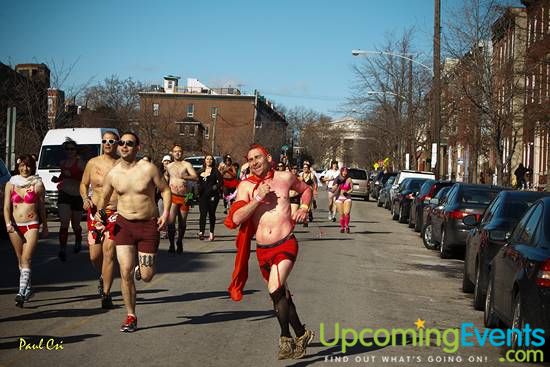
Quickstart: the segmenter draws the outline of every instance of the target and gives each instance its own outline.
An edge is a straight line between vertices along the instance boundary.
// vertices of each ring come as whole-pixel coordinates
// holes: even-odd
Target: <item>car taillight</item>
[[[543,262],[539,271],[537,275],[536,284],[541,287],[550,287],[550,259],[547,259],[547,260]]]
[[[449,212],[448,216],[452,219],[456,219],[460,220],[464,218],[464,217],[468,215],[468,213],[456,210],[454,211]]]

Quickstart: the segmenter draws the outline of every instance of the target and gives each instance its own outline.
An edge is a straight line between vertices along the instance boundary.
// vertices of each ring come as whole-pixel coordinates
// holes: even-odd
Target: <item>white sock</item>
[[[21,271],[20,275],[19,294],[21,295],[25,295],[26,290],[30,282],[31,273],[31,269],[27,268],[22,268]]]

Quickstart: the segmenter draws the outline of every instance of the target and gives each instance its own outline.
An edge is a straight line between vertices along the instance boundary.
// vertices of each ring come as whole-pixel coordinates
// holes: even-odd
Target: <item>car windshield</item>
[[[349,169],[348,172],[349,177],[356,180],[366,180],[367,178],[367,176],[366,171],[357,169]]]
[[[390,187],[392,186],[394,181],[395,181],[395,176],[390,176],[392,177],[389,177],[385,184],[385,187]]]
[[[522,216],[532,204],[534,202],[522,201],[510,201],[506,202],[499,214],[500,217],[504,218],[517,220],[522,217]]]
[[[469,188],[464,190],[461,195],[461,202],[471,204],[480,204],[487,205],[495,198],[498,193],[498,191],[485,190]]]
[[[38,169],[59,169],[59,163],[66,158],[63,146],[61,145],[47,145],[42,147],[41,153],[40,155]],[[90,159],[99,155],[100,149],[100,144],[84,144],[78,146],[77,153],[84,162],[86,162]]]
[[[186,161],[192,164],[190,165],[197,166],[202,166],[203,164],[203,157],[194,157],[192,158],[185,158],[185,162]]]

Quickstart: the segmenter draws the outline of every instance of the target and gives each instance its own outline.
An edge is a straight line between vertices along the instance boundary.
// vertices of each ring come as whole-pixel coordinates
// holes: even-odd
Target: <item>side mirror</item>
[[[463,223],[468,226],[473,227],[478,225],[479,223],[477,220],[475,215],[468,215],[463,218]]]
[[[438,205],[439,203],[439,199],[437,198],[434,198],[430,199],[429,203],[431,204]]]

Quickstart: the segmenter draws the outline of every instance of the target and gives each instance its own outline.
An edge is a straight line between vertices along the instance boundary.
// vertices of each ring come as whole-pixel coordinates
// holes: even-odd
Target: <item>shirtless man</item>
[[[96,205],[101,197],[103,189],[103,181],[108,172],[113,168],[117,161],[118,157],[116,152],[119,138],[115,132],[108,131],[103,134],[102,140],[103,150],[103,154],[88,161],[84,171],[80,186],[80,192],[83,202],[83,207],[87,212],[88,234],[88,240],[90,260],[94,266],[100,273],[98,292],[102,299],[102,308],[107,309],[113,309],[113,305],[110,292],[113,281],[114,263],[114,244],[112,238],[112,233],[116,219],[116,203],[117,199],[116,194],[112,195],[109,202],[106,205],[105,210],[108,216],[107,223],[105,227],[93,220],[96,213]],[[91,184],[92,194],[91,199],[89,196],[89,188]]]
[[[272,167],[272,156],[261,145],[253,145],[247,154],[247,158],[251,172],[254,177],[241,182],[237,191],[237,196],[235,206],[239,202],[239,208],[232,212],[232,219],[235,224],[240,224],[251,219],[253,226],[256,230],[255,235],[257,243],[256,253],[262,275],[266,282],[281,329],[281,335],[279,341],[278,359],[294,358],[298,359],[305,355],[307,345],[311,342],[314,336],[312,331],[306,329],[299,319],[290,292],[286,283],[294,264],[298,251],[298,244],[292,232],[296,223],[306,220],[312,196],[312,189],[290,172],[284,171],[274,171]],[[289,196],[290,189],[301,194],[301,205],[294,215],[291,215]],[[289,323],[296,334],[296,339],[291,338]]]
[[[172,195],[172,205],[168,222],[168,236],[170,244],[169,249],[169,253],[174,253],[175,227],[176,216],[178,219],[178,237],[176,242],[177,246],[177,254],[183,254],[183,239],[186,229],[186,223],[188,214],[190,207],[185,202],[185,196],[188,191],[187,186],[187,181],[198,181],[197,173],[189,162],[183,160],[183,150],[182,146],[178,144],[174,144],[172,151],[173,162],[167,165],[165,175],[167,178]]]
[[[160,239],[159,230],[164,226],[168,219],[171,202],[171,195],[170,190],[166,182],[155,165],[144,160],[136,161],[136,156],[139,149],[139,139],[135,133],[123,133],[119,142],[118,152],[121,159],[107,174],[103,182],[103,194],[97,205],[96,221],[101,221],[105,213],[106,203],[110,202],[111,195],[116,191],[117,197],[117,209],[118,213],[113,233],[117,257],[121,274],[121,289],[128,316],[119,329],[123,332],[134,332],[137,328],[137,318],[135,313],[136,297],[136,291],[134,279],[150,282],[155,274],[155,263]],[[155,200],[155,188],[160,190],[163,200],[163,212],[160,218]],[[139,265],[135,266],[136,250],[139,260]]]
[[[333,191],[332,191],[335,178],[339,176],[340,172],[338,166],[338,161],[332,161],[330,169],[323,172],[321,178],[320,176],[321,181],[327,185],[328,205],[328,210],[329,212],[328,219],[335,223],[336,220],[336,210],[335,199]]]

